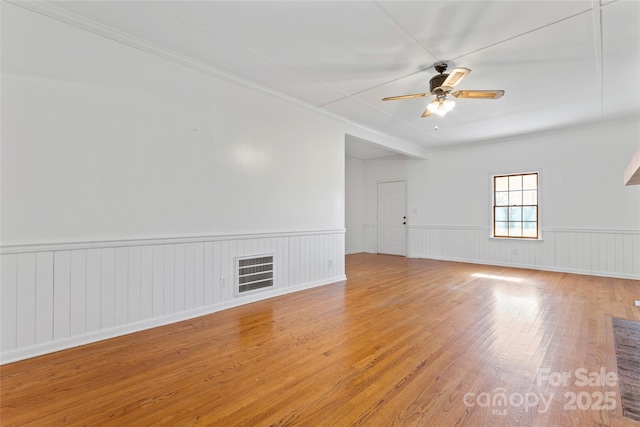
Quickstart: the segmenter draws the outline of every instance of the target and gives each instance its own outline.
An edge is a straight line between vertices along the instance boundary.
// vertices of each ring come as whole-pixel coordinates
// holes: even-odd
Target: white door
[[[406,183],[403,181],[378,183],[377,188],[377,253],[406,256]]]

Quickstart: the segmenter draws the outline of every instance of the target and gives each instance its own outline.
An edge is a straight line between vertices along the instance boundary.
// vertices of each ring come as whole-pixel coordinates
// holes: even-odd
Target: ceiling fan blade
[[[463,80],[463,78],[471,72],[471,70],[466,68],[455,68],[450,72],[448,76],[445,80],[441,85],[443,87],[453,88]]]
[[[422,93],[418,94],[413,94],[397,96],[387,97],[382,99],[382,101],[398,100],[405,99],[416,98],[429,96],[432,94],[430,93]]]
[[[458,98],[487,99],[497,99],[503,96],[505,92],[504,90],[458,90],[460,91],[451,92],[450,94],[455,97]]]
[[[432,113],[428,108],[426,109],[425,110],[421,116],[423,118],[427,117],[433,114]]]

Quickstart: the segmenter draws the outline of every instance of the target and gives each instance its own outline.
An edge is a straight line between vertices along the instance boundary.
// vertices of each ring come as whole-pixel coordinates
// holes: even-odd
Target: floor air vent
[[[239,258],[237,260],[238,283],[237,293],[242,294],[266,288],[273,287],[274,259],[274,255],[262,255],[249,257]]]

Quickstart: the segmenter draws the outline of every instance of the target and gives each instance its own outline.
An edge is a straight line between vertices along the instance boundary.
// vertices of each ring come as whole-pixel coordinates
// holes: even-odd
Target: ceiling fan
[[[426,93],[421,93],[388,97],[381,99],[384,101],[397,100],[424,97],[435,95],[436,99],[429,103],[426,110],[423,112],[422,117],[427,117],[433,114],[440,116],[444,116],[447,112],[451,111],[455,105],[455,101],[445,98],[449,95],[458,98],[483,99],[498,99],[504,95],[504,90],[462,90],[452,91],[454,87],[460,83],[463,79],[472,70],[465,68],[455,68],[449,74],[445,74],[447,67],[447,63],[435,64],[435,69],[439,74],[431,78],[429,84],[430,91]]]

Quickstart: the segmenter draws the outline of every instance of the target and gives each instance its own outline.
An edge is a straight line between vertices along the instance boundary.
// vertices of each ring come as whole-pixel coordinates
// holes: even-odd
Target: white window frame
[[[543,211],[542,207],[543,203],[543,183],[542,172],[541,168],[536,170],[503,172],[495,173],[491,173],[489,177],[490,198],[489,215],[490,220],[489,229],[490,238],[498,240],[537,241],[543,241],[542,231]],[[522,175],[533,174],[537,174],[537,178],[538,182],[537,187],[537,238],[527,237],[505,236],[494,236],[494,230],[495,220],[494,216],[495,196],[495,177],[517,175]]]

